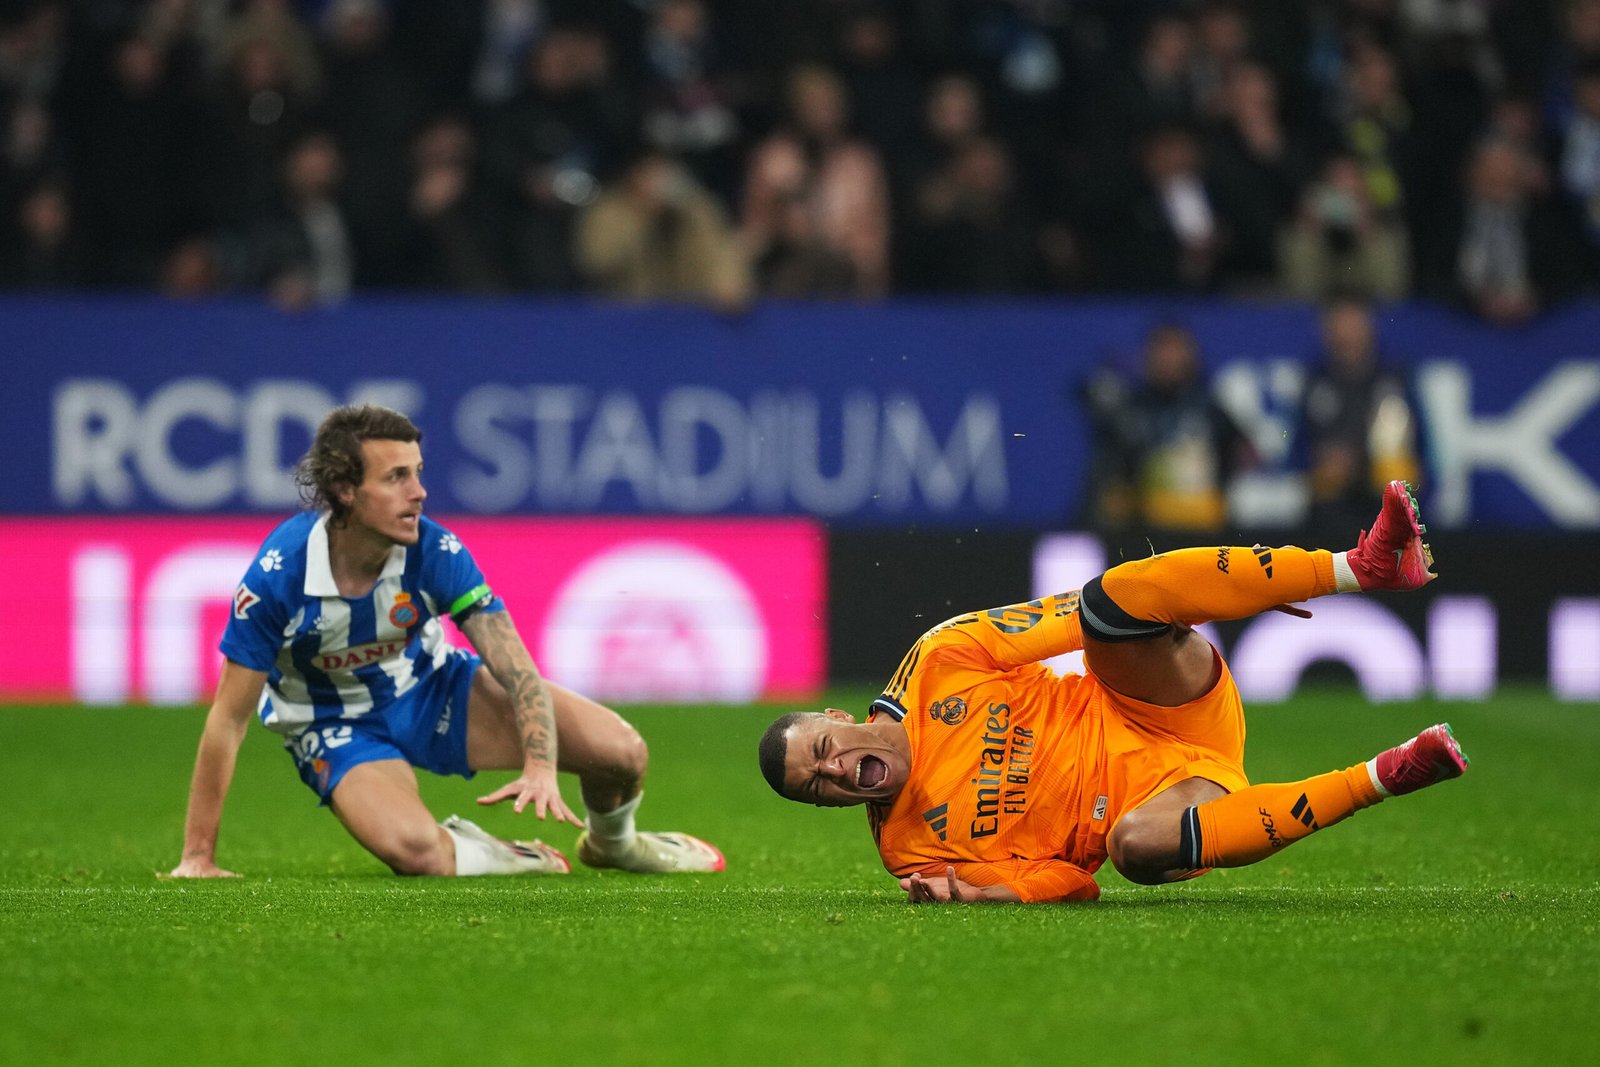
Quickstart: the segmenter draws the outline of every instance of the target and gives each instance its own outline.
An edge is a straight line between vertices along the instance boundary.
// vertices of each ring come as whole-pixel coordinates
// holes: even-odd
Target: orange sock
[[[1254,785],[1186,810],[1181,823],[1181,855],[1183,865],[1190,868],[1237,867],[1257,862],[1320,829],[1325,828],[1382,799],[1373,783],[1366,763],[1358,764],[1341,771],[1328,772],[1299,782]]]
[[[1117,640],[1126,619],[1187,624],[1249,617],[1281,604],[1291,603],[1335,592],[1333,553],[1290,546],[1275,548],[1215,547],[1183,549],[1121,564],[1084,587],[1085,606],[1091,614],[1084,627],[1102,639]],[[1109,638],[1097,631],[1096,622],[1108,623]],[[1104,612],[1103,598],[1109,598],[1116,611]],[[1128,632],[1123,639],[1149,635]]]

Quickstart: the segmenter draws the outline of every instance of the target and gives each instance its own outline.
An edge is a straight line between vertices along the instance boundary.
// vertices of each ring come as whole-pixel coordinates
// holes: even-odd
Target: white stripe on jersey
[[[396,698],[401,697],[417,683],[412,660],[404,654],[403,644],[407,636],[406,628],[395,626],[390,619],[390,613],[398,593],[402,592],[399,576],[381,580],[374,592],[374,599],[377,607],[376,632],[378,642],[395,641],[402,646],[401,651],[382,660],[379,665],[394,682]],[[423,654],[428,652],[426,626],[422,633]],[[436,627],[436,623],[431,619],[427,625]]]
[[[263,722],[274,730],[312,722],[315,716],[308,688],[293,662],[290,645],[284,644],[278,652],[277,667],[281,677],[263,692],[261,700],[262,707],[266,707],[270,700],[271,712],[263,717]],[[293,638],[304,622],[305,608],[301,607],[290,619],[284,630],[285,639]]]
[[[348,603],[340,597],[323,597],[320,602],[321,610],[317,626],[320,637],[319,652],[324,654],[349,648],[351,641],[351,609]],[[346,718],[358,717],[372,710],[373,702],[369,688],[350,670],[330,670],[325,672],[330,682],[337,689],[338,698],[344,709],[342,716]]]

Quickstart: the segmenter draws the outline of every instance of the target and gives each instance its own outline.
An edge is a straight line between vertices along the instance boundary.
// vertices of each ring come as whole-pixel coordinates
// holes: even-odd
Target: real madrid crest
[[[929,709],[930,717],[948,725],[956,725],[965,719],[968,710],[965,700],[960,697],[952,696],[940,701],[934,701]]]

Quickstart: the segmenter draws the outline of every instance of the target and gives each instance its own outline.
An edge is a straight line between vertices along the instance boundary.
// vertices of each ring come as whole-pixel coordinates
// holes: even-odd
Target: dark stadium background
[[[1346,1064],[1421,1055],[1446,1063],[1589,1063],[1600,1032],[1588,1005],[1600,983],[1600,841],[1593,813],[1600,684],[1600,0],[0,0],[0,569],[12,588],[0,647],[0,1062],[9,1064],[884,1063],[949,1060]],[[1251,779],[1284,782],[1351,763],[1447,718],[1474,762],[1464,779],[1376,809],[1264,863],[1155,889],[1100,871],[1103,900],[1086,907],[910,908],[856,812],[817,813],[773,798],[753,766],[757,736],[778,711],[824,704],[862,710],[920,632],[949,615],[1068,588],[1110,563],[1183,544],[1351,544],[1390,476],[1416,481],[1442,579],[1416,596],[1327,598],[1308,622],[1275,615],[1215,628],[1247,697]],[[173,880],[193,759],[232,592],[270,527],[298,505],[288,471],[329,407],[357,400],[395,405],[423,425],[430,512],[464,534],[548,674],[620,706],[651,744],[647,824],[705,834],[729,859],[720,875],[648,879],[580,867],[563,879],[396,879],[313,803],[267,730],[251,728],[240,751],[217,860],[241,879]],[[474,803],[488,782],[421,776],[428,807],[572,851],[578,831]],[[1376,363],[1338,372],[1328,338],[1369,323]]]

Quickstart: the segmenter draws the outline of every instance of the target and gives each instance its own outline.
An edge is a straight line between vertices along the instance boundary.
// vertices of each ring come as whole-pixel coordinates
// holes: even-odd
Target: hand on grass
[[[924,879],[920,873],[914,873],[908,878],[900,879],[900,887],[908,892],[908,902],[913,903],[973,902],[985,900],[986,896],[982,888],[965,882],[958,878],[954,866],[946,867],[946,878]]]
[[[518,815],[531,803],[538,818],[544,819],[549,815],[560,821],[582,827],[586,824],[574,814],[561,798],[554,770],[526,771],[516,779],[491,793],[478,799],[479,805],[492,805],[514,797],[513,808]]]
[[[219,867],[211,858],[186,858],[170,872],[159,877],[178,879],[205,878],[235,878],[240,876],[236,873]]]

